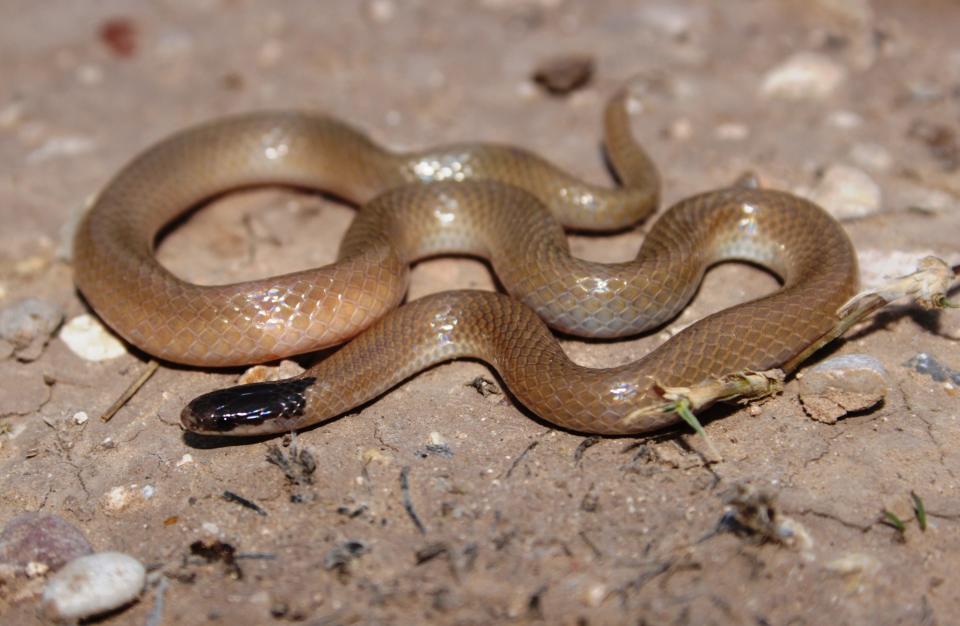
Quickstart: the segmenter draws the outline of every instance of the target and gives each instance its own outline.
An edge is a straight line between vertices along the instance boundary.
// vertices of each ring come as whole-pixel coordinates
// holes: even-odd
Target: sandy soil
[[[835,353],[867,353],[882,361],[892,384],[884,405],[828,425],[808,419],[797,399],[797,382],[757,410],[711,411],[706,429],[725,460],[706,465],[702,441],[682,428],[653,437],[596,440],[550,428],[501,395],[483,396],[466,383],[490,372],[480,363],[458,362],[431,369],[351,415],[301,434],[296,442],[317,460],[312,484],[292,484],[267,453],[290,454],[289,440],[215,441],[185,437],[177,424],[181,407],[196,394],[233,382],[239,372],[208,372],[165,365],[108,424],[95,419],[143,369],[147,356],[134,352],[108,361],[85,362],[55,337],[37,361],[1,361],[0,523],[25,510],[57,513],[83,530],[96,549],[126,551],[152,568],[154,581],[137,604],[102,620],[102,624],[153,623],[472,624],[542,622],[564,624],[950,624],[960,620],[960,502],[957,498],[960,442],[957,389],[903,365],[921,351],[959,370],[960,316],[900,306],[855,332]],[[33,295],[64,306],[68,319],[88,311],[72,287],[70,262],[61,255],[65,232],[90,199],[136,151],[180,127],[227,113],[265,107],[305,107],[343,115],[386,144],[405,148],[471,138],[521,143],[593,181],[609,180],[597,150],[603,100],[624,81],[647,89],[635,129],[663,169],[665,202],[728,183],[747,168],[757,171],[769,186],[814,190],[831,167],[854,167],[883,194],[865,216],[845,222],[868,278],[903,269],[928,250],[955,259],[960,229],[957,126],[960,116],[960,4],[943,1],[630,2],[625,0],[289,2],[276,5],[239,0],[74,3],[4,0],[0,25],[0,307]],[[164,241],[160,256],[179,275],[207,283],[264,275],[330,262],[354,210],[316,195],[266,189],[231,195],[198,214]],[[732,265],[713,269],[690,308],[662,334],[611,344],[565,342],[571,357],[586,365],[617,364],[639,357],[675,329],[707,313],[776,288],[775,280],[757,269]],[[810,542],[790,548],[754,534],[716,531],[738,486],[771,495],[775,512],[803,528]],[[833,89],[796,100],[763,90],[768,74],[799,50],[818,53],[839,73]],[[565,98],[546,95],[529,79],[539,64],[559,53],[587,53],[597,64],[593,82]],[[453,287],[493,288],[484,264],[466,260],[436,260],[417,265],[410,298]],[[641,229],[610,238],[574,237],[575,252],[598,261],[628,259],[642,238]],[[17,600],[8,587],[0,600],[3,624],[38,624],[35,597]],[[191,543],[219,541],[234,547],[237,568],[191,554]],[[879,521],[885,509],[908,521],[904,534]],[[913,517],[911,490],[926,504],[926,530]],[[226,490],[258,504],[263,515],[221,496]],[[158,613],[158,577],[168,579]]]

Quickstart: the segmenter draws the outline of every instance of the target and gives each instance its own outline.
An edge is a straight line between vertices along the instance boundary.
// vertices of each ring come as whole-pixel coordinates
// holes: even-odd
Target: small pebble
[[[653,28],[673,38],[681,38],[688,34],[691,26],[692,16],[690,10],[675,4],[668,3],[666,4],[646,4],[639,9],[639,16],[644,22]]]
[[[578,54],[571,54],[550,59],[540,64],[534,73],[533,80],[551,95],[565,95],[587,85],[593,77],[594,69],[594,61],[592,57]]]
[[[584,590],[581,596],[581,602],[586,606],[593,608],[599,607],[607,597],[610,591],[606,585],[598,581],[587,586]]]
[[[58,304],[39,299],[31,298],[19,302],[0,310],[0,338],[11,346],[17,358],[24,361],[32,361],[38,358],[52,335],[62,322],[64,313]]]
[[[63,620],[79,620],[119,608],[135,600],[144,588],[146,577],[145,567],[137,560],[126,554],[115,552],[103,552],[80,557],[71,561],[49,580],[44,589],[42,603],[44,612],[49,618]]]
[[[832,112],[827,118],[827,123],[836,128],[847,130],[861,126],[863,122],[863,118],[859,115],[851,111],[843,110]]]
[[[75,424],[79,425],[83,425],[88,421],[89,417],[87,413],[83,411],[79,411],[74,414],[72,418]]]
[[[786,99],[823,99],[833,93],[846,77],[846,70],[830,58],[822,54],[811,52],[798,52],[785,61],[772,69],[764,76],[761,91],[764,95]]]
[[[258,63],[261,67],[268,68],[274,66],[280,61],[284,54],[283,44],[278,39],[269,39],[263,43],[258,51],[257,56]]]
[[[6,525],[0,535],[0,563],[23,570],[31,563],[41,563],[51,570],[58,570],[69,561],[92,552],[92,548],[82,532],[64,519],[52,514],[28,512],[12,518]]]
[[[937,382],[949,383],[960,386],[960,371],[954,370],[940,362],[930,354],[921,352],[909,360],[905,365],[913,369],[917,372],[928,376]]]
[[[113,512],[119,512],[126,509],[138,499],[138,495],[141,499],[145,495],[135,483],[128,486],[122,485],[113,488],[101,497],[101,505],[108,511]]]
[[[367,14],[372,21],[379,23],[386,23],[392,20],[396,13],[397,8],[395,4],[392,0],[373,0],[367,4]]]
[[[100,26],[99,37],[101,41],[114,56],[122,58],[130,58],[136,53],[139,36],[137,25],[130,19],[123,17],[115,17],[104,21]]]
[[[861,170],[847,165],[832,165],[825,172],[813,188],[808,190],[798,189],[799,194],[820,205],[839,220],[861,218],[876,213],[881,208],[882,194],[879,186],[871,177]]]
[[[190,453],[186,453],[176,462],[175,466],[179,468],[193,463],[195,461]]]
[[[685,141],[691,138],[693,134],[693,123],[687,118],[679,118],[671,123],[667,129],[666,133],[669,138],[678,141]]]
[[[871,356],[860,353],[829,358],[813,367],[804,371],[799,381],[800,390],[799,397],[806,413],[815,420],[830,424],[836,423],[837,419],[851,412],[869,409],[883,400],[890,388],[889,377],[881,362]]]
[[[284,359],[277,366],[257,365],[246,370],[238,379],[238,384],[246,384],[279,380],[293,377],[302,373],[305,369],[294,361]]]
[[[59,334],[60,339],[80,358],[90,361],[103,361],[124,355],[127,351],[123,344],[114,336],[94,317],[88,314],[82,314],[70,320],[64,325]]]
[[[729,122],[718,125],[713,131],[717,139],[729,141],[739,141],[749,137],[749,127],[743,124]]]

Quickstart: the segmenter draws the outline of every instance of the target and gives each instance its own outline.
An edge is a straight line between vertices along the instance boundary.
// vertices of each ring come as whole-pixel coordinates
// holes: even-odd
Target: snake
[[[674,411],[637,412],[662,403],[663,386],[688,386],[730,373],[780,368],[827,336],[836,323],[838,308],[856,292],[859,273],[854,249],[842,226],[817,204],[783,191],[740,184],[701,193],[677,202],[656,219],[633,261],[608,264],[585,261],[571,254],[565,231],[623,230],[656,213],[660,192],[659,170],[632,134],[628,92],[621,90],[607,102],[603,116],[604,148],[619,185],[605,186],[585,182],[530,151],[504,144],[462,143],[404,152],[390,150],[339,118],[308,111],[260,111],[221,118],[179,132],[144,150],[107,183],[79,224],[74,239],[75,284],[90,306],[122,338],[159,359],[193,366],[218,367],[265,362],[341,344],[338,350],[294,378],[217,389],[194,399],[181,412],[182,427],[194,433],[243,436],[290,432],[332,419],[374,399],[428,367],[452,359],[474,358],[492,366],[518,402],[548,423],[577,432],[611,435],[644,433],[669,426],[680,419]],[[226,285],[200,285],[181,280],[157,261],[157,239],[171,223],[213,197],[244,187],[278,185],[327,192],[359,207],[331,265]],[[623,338],[665,325],[688,304],[709,267],[732,259],[765,267],[782,281],[775,293],[712,314],[687,327],[638,360],[611,368],[585,368],[568,359],[552,330],[580,337]],[[486,258],[507,293],[471,290],[445,291],[403,304],[412,262],[446,253]]]

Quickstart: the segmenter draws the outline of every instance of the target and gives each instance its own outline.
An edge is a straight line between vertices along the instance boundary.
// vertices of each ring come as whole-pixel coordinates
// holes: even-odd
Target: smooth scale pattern
[[[783,192],[736,187],[695,196],[672,207],[655,223],[634,261],[615,264],[592,263],[571,257],[562,228],[597,229],[626,227],[649,214],[657,203],[658,177],[655,168],[630,135],[623,95],[608,104],[605,119],[605,147],[624,187],[610,190],[581,182],[534,155],[511,147],[468,144],[408,154],[390,153],[338,120],[298,113],[263,113],[229,119],[183,132],[148,150],[120,173],[104,191],[78,230],[75,255],[77,285],[104,320],[131,342],[160,358],[198,365],[226,365],[269,360],[355,339],[292,383],[217,391],[195,400],[183,411],[184,426],[198,432],[241,435],[295,430],[337,415],[374,397],[432,363],[470,356],[490,362],[522,403],[549,422],[578,431],[612,434],[653,430],[677,419],[672,413],[626,423],[624,416],[659,399],[652,391],[653,382],[680,387],[745,369],[764,370],[782,365],[822,337],[836,322],[835,310],[857,290],[857,266],[853,248],[839,224],[817,206]],[[203,287],[180,281],[156,262],[152,250],[157,233],[170,220],[208,197],[236,187],[270,183],[323,189],[363,205],[342,244],[337,262],[322,268],[241,284]],[[770,296],[726,310],[699,321],[636,363],[609,369],[587,369],[570,363],[546,326],[583,336],[614,337],[635,334],[669,320],[688,302],[709,265],[732,258],[763,264],[784,279],[783,288]],[[488,257],[510,297],[494,293],[463,291],[439,293],[395,309],[405,293],[410,262],[444,252]]]

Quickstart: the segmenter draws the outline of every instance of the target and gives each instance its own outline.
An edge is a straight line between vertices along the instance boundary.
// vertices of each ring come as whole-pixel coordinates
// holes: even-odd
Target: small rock
[[[294,361],[284,359],[277,366],[257,365],[250,368],[241,375],[238,380],[238,384],[246,384],[273,381],[294,377],[304,372],[304,368]]]
[[[863,573],[875,573],[881,569],[881,563],[874,557],[870,555],[862,553],[851,553],[826,563],[826,567],[828,570],[842,574]]]
[[[181,459],[176,462],[175,466],[179,468],[193,463],[194,460],[191,454],[187,453],[181,457]]]
[[[761,91],[764,95],[794,100],[805,99],[824,99],[832,93],[846,77],[846,70],[830,58],[822,54],[811,52],[798,52],[779,65],[770,70],[763,79]]]
[[[845,588],[848,593],[855,591],[861,584],[865,577],[869,578],[877,574],[882,566],[879,560],[871,555],[863,553],[850,553],[825,563],[825,568],[829,571],[842,576],[845,581]]]
[[[44,613],[52,619],[67,620],[79,620],[119,608],[135,600],[144,588],[146,577],[145,567],[137,560],[126,554],[115,552],[104,552],[80,557],[71,561],[49,580],[44,589],[42,603]]]
[[[836,423],[837,419],[850,412],[868,409],[882,401],[889,389],[888,375],[882,364],[871,355],[855,354],[829,358],[821,363],[805,371],[800,379],[800,400],[806,413],[815,420],[830,424]]]
[[[828,168],[815,186],[811,190],[797,189],[798,193],[823,207],[836,218],[842,220],[860,218],[876,213],[881,208],[882,194],[876,182],[863,171],[846,165],[833,165]]]
[[[136,484],[122,485],[114,487],[101,497],[101,503],[104,509],[110,512],[116,513],[124,510],[136,503],[141,502],[153,496],[153,487],[149,486],[142,488]]]
[[[364,542],[360,541],[350,540],[338,544],[333,547],[324,555],[323,562],[323,567],[328,570],[332,570],[345,571],[349,566],[351,562],[370,551],[370,549]]]
[[[595,582],[586,586],[581,593],[581,601],[585,606],[593,608],[599,607],[611,592],[604,583],[599,582]]]
[[[25,361],[33,361],[39,357],[50,338],[63,320],[63,310],[59,305],[43,300],[30,298],[0,310],[0,339],[10,344],[18,359]]]
[[[60,339],[80,358],[90,361],[103,361],[124,355],[127,351],[123,344],[102,325],[96,318],[88,314],[82,314],[70,320],[64,325],[59,334]]]
[[[689,10],[683,7],[671,3],[658,5],[654,4],[647,4],[639,9],[639,16],[644,22],[653,28],[673,38],[681,38],[688,34],[691,26],[692,16]]]
[[[284,54],[283,44],[277,39],[268,39],[262,44],[257,53],[257,59],[258,63],[261,67],[268,68],[274,66],[280,61]]]
[[[550,94],[555,95],[565,95],[587,85],[592,78],[594,70],[594,62],[591,56],[573,54],[550,59],[542,63],[534,73],[533,80]]]
[[[687,118],[680,118],[670,123],[666,130],[666,134],[670,139],[678,141],[685,141],[691,138],[693,134],[693,123]]]
[[[714,129],[714,133],[717,139],[728,141],[738,141],[748,138],[750,130],[749,127],[743,124],[730,122],[720,124]]]
[[[930,354],[921,352],[905,363],[906,366],[912,368],[917,372],[929,376],[935,381],[949,383],[960,386],[960,371],[956,371],[941,363]]]
[[[827,118],[827,122],[833,127],[846,130],[859,127],[863,124],[863,118],[855,112],[844,110],[839,110],[831,113]]]
[[[51,514],[29,512],[20,514],[9,521],[0,534],[0,563],[12,566],[23,572],[30,563],[41,563],[51,570],[58,570],[66,563],[80,556],[92,553],[92,548],[81,531],[61,517]]]
[[[77,411],[73,416],[73,420],[75,424],[79,425],[83,425],[88,421],[89,417],[87,413],[83,411]]]
[[[139,35],[138,25],[133,20],[123,17],[109,18],[100,24],[99,34],[100,40],[113,55],[120,58],[132,57],[137,51]]]
[[[397,8],[393,0],[373,0],[367,4],[367,14],[372,21],[379,23],[385,23],[391,21],[395,16]]]

